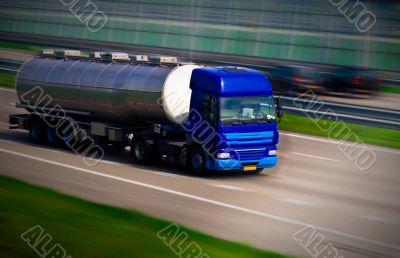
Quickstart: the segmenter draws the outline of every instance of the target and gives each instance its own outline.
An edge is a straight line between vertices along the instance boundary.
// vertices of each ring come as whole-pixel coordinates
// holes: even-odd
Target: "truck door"
[[[202,115],[207,122],[214,127],[216,126],[217,117],[216,112],[216,97],[213,95],[205,95],[202,100]]]

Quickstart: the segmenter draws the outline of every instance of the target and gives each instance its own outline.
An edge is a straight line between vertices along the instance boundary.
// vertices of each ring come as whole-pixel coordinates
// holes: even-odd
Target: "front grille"
[[[249,150],[237,151],[238,156],[239,160],[258,160],[263,158],[264,156],[264,149],[259,149],[261,150]]]
[[[232,147],[238,146],[238,147],[246,145],[270,145],[273,141],[274,136],[274,132],[272,131],[263,131],[259,132],[255,132],[237,133],[226,133],[225,135],[227,142],[228,145]]]

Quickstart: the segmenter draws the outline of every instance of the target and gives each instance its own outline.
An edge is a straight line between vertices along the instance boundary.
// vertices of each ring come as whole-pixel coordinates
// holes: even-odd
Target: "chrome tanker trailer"
[[[279,137],[276,118],[281,116],[279,99],[273,99],[271,86],[264,74],[254,70],[237,67],[203,67],[188,63],[180,63],[175,57],[150,57],[143,55],[129,55],[125,53],[91,53],[89,57],[82,57],[79,51],[60,51],[44,50],[41,54],[24,63],[17,75],[16,88],[19,101],[16,106],[26,109],[28,114],[10,115],[10,128],[27,129],[32,140],[38,143],[46,143],[50,145],[66,145],[75,150],[90,147],[96,150],[92,156],[101,154],[105,146],[113,146],[118,149],[122,149],[129,144],[132,158],[141,164],[158,158],[185,165],[193,172],[201,173],[205,170],[232,170],[257,171],[276,165],[276,147]]]

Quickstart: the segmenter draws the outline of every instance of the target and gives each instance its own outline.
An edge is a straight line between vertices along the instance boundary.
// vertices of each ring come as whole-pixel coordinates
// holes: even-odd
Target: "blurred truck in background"
[[[326,73],[324,80],[324,85],[330,92],[335,93],[344,93],[348,96],[354,96],[357,94],[368,95],[373,96],[377,94],[379,89],[379,80],[376,73],[373,69],[362,68],[356,67],[339,67],[330,73]]]
[[[269,78],[273,86],[274,91],[286,94],[290,96],[294,95],[295,93],[304,92],[311,90],[315,91],[317,93],[326,93],[326,89],[322,86],[321,79],[322,81],[320,71],[316,68],[306,66],[292,65],[276,66],[270,73]]]

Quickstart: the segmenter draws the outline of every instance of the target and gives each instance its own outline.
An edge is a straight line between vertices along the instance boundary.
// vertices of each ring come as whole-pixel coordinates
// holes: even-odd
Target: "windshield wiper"
[[[238,125],[246,124],[245,122],[239,119],[229,119],[222,121],[223,124],[227,124]]]
[[[259,120],[256,122],[264,124],[266,123],[270,124],[275,122],[275,119],[262,119],[264,120]]]
[[[264,118],[262,119],[254,119],[246,120],[246,122],[251,123],[265,124],[269,123],[268,124],[274,123],[272,122],[275,122],[275,119],[270,119]]]
[[[245,124],[244,125],[247,123],[243,122],[245,121],[239,120],[232,123],[235,125]]]

